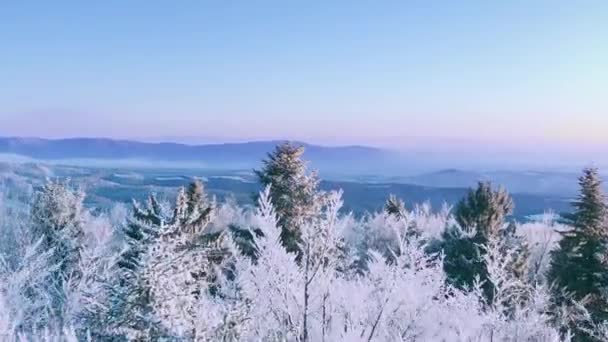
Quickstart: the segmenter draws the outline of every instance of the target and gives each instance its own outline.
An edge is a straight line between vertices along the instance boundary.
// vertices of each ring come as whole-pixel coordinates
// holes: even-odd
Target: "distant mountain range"
[[[293,142],[306,148],[304,159],[311,161],[311,168],[319,171],[323,179],[337,181],[352,181],[360,183],[393,183],[442,188],[465,188],[474,186],[478,181],[487,180],[505,187],[512,193],[546,194],[573,196],[577,191],[577,173],[552,171],[502,170],[482,170],[474,165],[468,165],[462,169],[446,169],[440,165],[451,164],[452,160],[443,160],[439,163],[429,163],[429,157],[420,152],[400,153],[390,150],[361,146],[328,147],[298,142]],[[99,138],[80,138],[53,140],[36,138],[0,138],[0,154],[30,158],[42,161],[51,161],[55,164],[84,166],[169,168],[173,169],[196,168],[229,170],[244,169],[249,170],[260,167],[262,159],[282,141],[263,141],[236,143],[193,145],[174,143],[155,143]]]
[[[261,159],[283,141],[269,141],[200,145],[189,145],[174,143],[151,143],[123,140],[116,140],[101,138],[79,138],[52,140],[48,139],[4,137],[0,139],[0,153],[17,155],[42,160],[56,161],[81,159],[110,160],[139,160],[151,162],[187,162],[210,168],[250,168],[258,166]],[[353,174],[370,172],[375,173],[390,167],[395,168],[398,164],[395,153],[387,150],[361,146],[326,147],[298,142],[293,142],[306,147],[306,159],[310,160],[314,167],[329,172]]]

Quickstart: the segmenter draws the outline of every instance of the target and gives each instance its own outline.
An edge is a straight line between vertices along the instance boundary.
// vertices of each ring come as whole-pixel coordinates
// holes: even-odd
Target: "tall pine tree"
[[[553,285],[554,302],[559,306],[568,306],[572,300],[582,303],[591,316],[592,322],[570,322],[569,327],[575,334],[574,341],[597,341],[585,331],[593,324],[608,320],[608,267],[607,258],[608,228],[606,224],[607,209],[604,196],[601,187],[602,183],[598,174],[598,170],[594,168],[586,168],[579,179],[580,193],[577,200],[573,202],[574,213],[565,218],[571,227],[568,231],[562,232],[562,238],[557,249],[552,252],[552,259],[548,275],[548,279]]]
[[[273,152],[268,154],[267,160],[263,160],[263,169],[255,171],[261,184],[265,186],[271,185],[270,196],[275,209],[279,217],[279,225],[282,229],[281,238],[284,245],[289,252],[299,252],[299,245],[301,234],[301,227],[305,221],[311,218],[315,214],[318,195],[318,179],[316,173],[309,173],[305,162],[302,158],[304,147],[287,142],[277,146]]]

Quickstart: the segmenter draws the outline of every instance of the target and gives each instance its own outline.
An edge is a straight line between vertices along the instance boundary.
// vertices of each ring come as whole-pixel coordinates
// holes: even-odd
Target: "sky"
[[[23,1],[5,1],[0,4],[0,136],[75,137],[98,137],[205,142],[270,139],[295,139],[322,144],[356,144],[401,147],[422,143],[467,144],[488,143],[514,147],[533,145],[577,146],[581,144],[608,145],[608,1],[185,1]]]

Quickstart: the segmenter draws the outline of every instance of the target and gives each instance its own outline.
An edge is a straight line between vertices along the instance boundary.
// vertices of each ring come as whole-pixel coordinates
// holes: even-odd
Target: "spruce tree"
[[[279,217],[279,225],[282,229],[281,236],[282,242],[289,252],[299,252],[298,245],[300,241],[302,224],[314,214],[318,195],[318,186],[319,182],[316,173],[309,173],[305,162],[302,158],[304,147],[287,142],[277,146],[273,152],[268,154],[267,159],[263,161],[263,166],[261,170],[254,170],[260,182],[264,186],[270,185],[270,196],[275,209]]]
[[[55,181],[47,181],[40,190],[35,193],[31,211],[34,239],[35,241],[44,235],[44,249],[54,249],[53,263],[59,266],[61,274],[57,274],[58,280],[72,275],[71,273],[76,272],[76,267],[80,258],[80,252],[84,235],[83,228],[83,207],[84,193],[70,188],[67,182]]]
[[[209,222],[214,205],[208,199],[205,192],[203,183],[199,180],[190,183],[187,190],[181,189],[178,195],[176,202],[175,210],[172,225],[181,229],[183,233],[193,235],[201,233]]]
[[[114,329],[118,331],[126,331],[129,338],[144,340],[156,338],[166,338],[172,334],[162,326],[168,309],[175,310],[172,295],[183,296],[181,303],[188,298],[193,304],[202,289],[202,284],[213,279],[213,265],[223,261],[224,252],[220,250],[221,234],[207,232],[206,228],[211,219],[214,205],[207,197],[202,182],[196,181],[189,185],[188,190],[183,188],[179,190],[171,213],[166,213],[154,195],[150,196],[146,207],[142,208],[137,202],[134,203],[132,217],[125,231],[126,248],[121,254],[118,264],[120,271],[119,283],[115,286],[114,311],[110,316],[114,317]],[[183,291],[176,293],[165,291],[184,286]]]
[[[109,338],[115,339],[119,336],[125,336],[130,340],[143,340],[147,337],[160,335],[160,332],[155,329],[159,323],[153,321],[152,313],[150,288],[146,285],[142,275],[145,265],[145,256],[148,250],[160,234],[160,230],[166,223],[167,219],[164,214],[161,206],[155,195],[150,195],[144,207],[134,200],[130,218],[123,232],[125,242],[125,246],[121,253],[117,264],[118,268],[117,282],[111,285],[110,308],[108,314]]]
[[[513,247],[521,250],[516,259],[512,260],[512,274],[522,278],[526,276],[527,254],[527,247],[524,243],[522,238],[516,236],[514,226],[510,225],[505,226],[506,218],[512,213],[514,205],[512,200],[508,193],[502,189],[494,190],[489,182],[479,182],[477,189],[470,189],[466,196],[457,204],[454,215],[457,225],[447,228],[443,234],[444,268],[449,282],[458,288],[464,289],[473,287],[476,280],[481,281],[485,296],[488,302],[492,301],[493,293],[493,287],[488,281],[484,255],[490,238],[505,239]]]
[[[574,341],[597,341],[585,331],[594,323],[598,323],[608,320],[608,298],[606,292],[608,288],[608,269],[607,258],[608,228],[606,224],[607,209],[604,196],[601,187],[602,183],[598,174],[598,170],[594,168],[586,168],[579,179],[580,193],[577,199],[573,202],[574,212],[565,219],[572,228],[562,233],[562,237],[557,248],[552,253],[552,259],[547,279],[553,284],[553,291],[554,301],[557,306],[569,306],[572,300],[582,303],[591,316],[592,322],[570,322],[569,327],[575,334]]]
[[[33,242],[43,238],[41,248],[45,250],[52,250],[52,255],[49,261],[49,267],[57,269],[52,272],[52,278],[48,285],[50,293],[57,293],[51,297],[52,318],[60,325],[64,324],[63,309],[66,299],[63,295],[64,287],[68,285],[67,280],[74,281],[81,277],[79,266],[83,244],[84,233],[83,228],[83,207],[84,193],[70,188],[67,182],[55,181],[47,181],[40,190],[35,193],[31,208]]]
[[[159,233],[160,227],[165,224],[166,220],[163,215],[162,208],[155,195],[149,195],[146,206],[142,208],[140,204],[134,201],[133,204],[131,216],[123,232],[125,241],[127,246],[122,253],[118,265],[123,269],[134,271],[138,269],[141,265],[141,254],[145,252],[147,246]]]

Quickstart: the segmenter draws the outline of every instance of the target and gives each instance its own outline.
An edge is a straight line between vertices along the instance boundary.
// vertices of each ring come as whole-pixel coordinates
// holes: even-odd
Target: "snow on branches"
[[[559,225],[548,223],[517,225],[503,220],[511,205],[505,192],[494,192],[485,184],[462,205],[460,221],[453,217],[447,207],[436,213],[426,204],[409,210],[403,201],[392,197],[383,211],[359,217],[342,213],[342,192],[320,192],[314,187],[305,187],[311,196],[300,204],[283,199],[291,204],[277,211],[272,184],[259,193],[257,207],[246,209],[233,202],[218,204],[208,199],[200,182],[178,191],[175,202],[167,205],[151,195],[146,205],[134,204],[128,219],[94,214],[82,207],[83,194],[66,188],[64,183],[49,183],[37,194],[32,210],[1,210],[0,279],[0,336],[46,341],[59,340],[300,341],[500,341],[504,342],[531,341],[551,342],[577,340],[578,335],[568,332],[574,319],[581,323],[581,332],[600,340],[608,336],[606,323],[597,320],[584,301],[573,302],[561,321],[552,311],[558,310],[542,274],[557,243],[552,237],[546,244],[533,244],[537,236],[528,231],[533,227],[550,231]],[[470,265],[467,282],[455,283],[446,271],[446,258],[455,264]],[[532,245],[533,261],[526,259],[528,242]],[[295,175],[302,175],[303,165],[295,162]],[[306,205],[305,215],[291,215],[304,212],[290,205]],[[451,249],[446,249],[445,238],[452,239]],[[283,155],[284,163],[291,165],[293,160]],[[497,215],[494,205],[503,207]],[[291,148],[292,157],[300,152]]]

